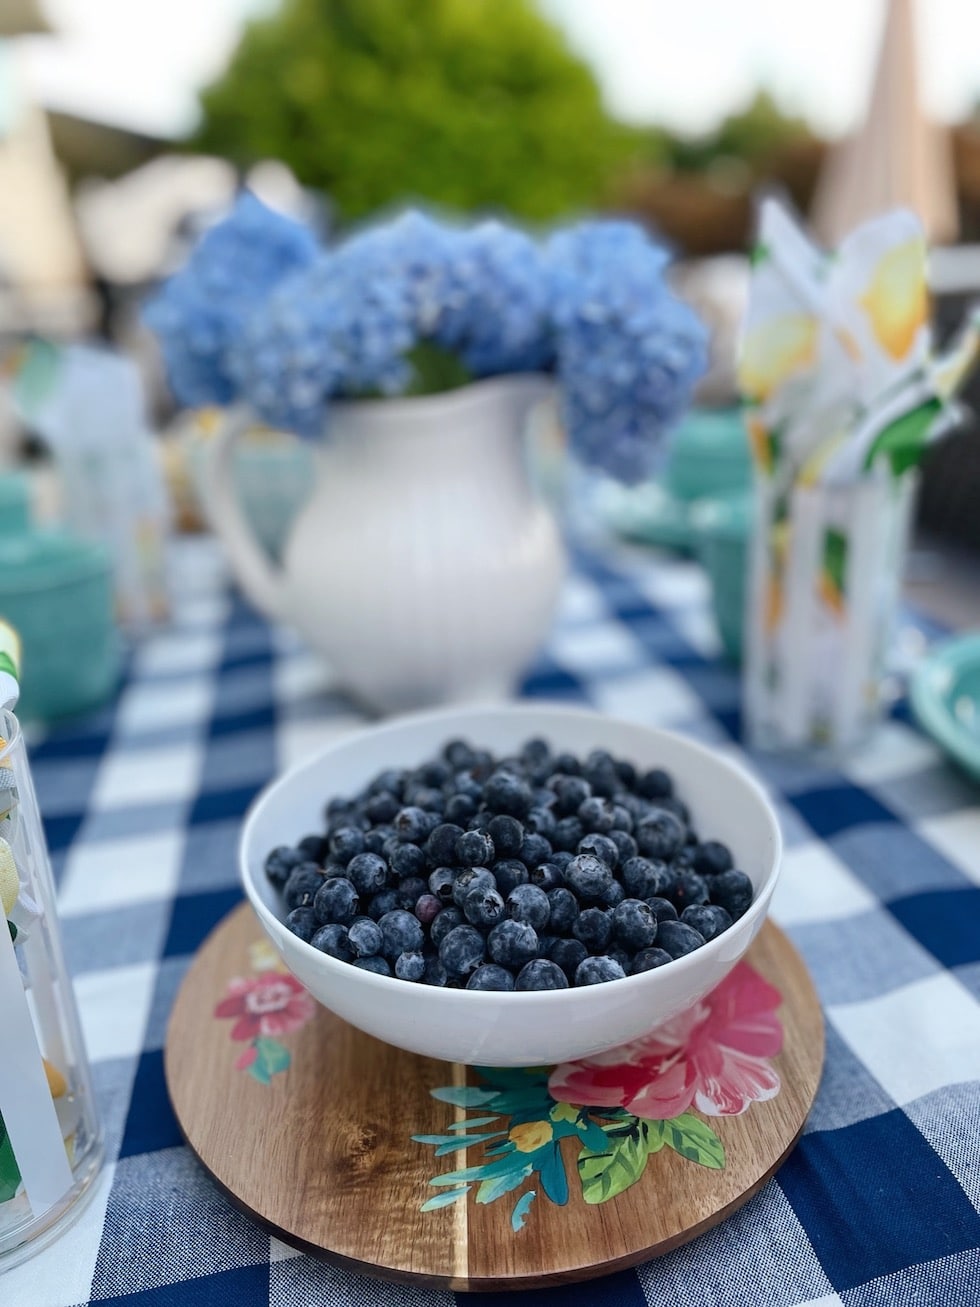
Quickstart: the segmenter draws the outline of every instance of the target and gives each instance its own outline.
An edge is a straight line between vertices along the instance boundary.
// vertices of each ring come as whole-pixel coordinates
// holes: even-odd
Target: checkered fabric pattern
[[[119,699],[102,714],[36,743],[32,761],[60,891],[64,933],[108,1138],[108,1163],[92,1203],[58,1243],[0,1278],[2,1307],[64,1307],[92,1303],[147,1307],[304,1307],[312,1305],[431,1307],[453,1304],[454,1294],[385,1284],[315,1262],[271,1238],[228,1205],[182,1145],[163,1084],[162,1049],[168,1012],[192,955],[214,924],[239,900],[234,852],[240,819],[252,797],[275,773],[363,720],[298,643],[261,621],[230,592],[213,543],[182,542],[176,589],[182,597],[174,626],[136,649]],[[827,1058],[823,1082],[804,1136],[776,1179],[722,1226],[659,1260],[585,1285],[536,1293],[462,1295],[473,1307],[525,1303],[540,1307],[841,1307],[977,1307],[980,1293],[980,794],[915,731],[901,707],[846,772],[755,757],[748,760],[772,789],[787,840],[785,867],[773,910],[809,963],[827,1013]],[[523,687],[527,695],[592,704],[605,712],[682,730],[740,759],[737,675],[719,659],[701,575],[692,564],[618,556],[583,560],[569,581],[553,638]]]

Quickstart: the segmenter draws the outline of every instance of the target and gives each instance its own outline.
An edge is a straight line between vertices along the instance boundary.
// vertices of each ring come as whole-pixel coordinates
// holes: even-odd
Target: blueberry
[[[704,937],[689,925],[679,921],[663,921],[658,924],[657,944],[669,954],[672,959],[679,958],[703,946],[705,942]]]
[[[474,760],[474,751],[468,742],[462,739],[452,739],[445,744],[442,751],[443,759],[455,770],[461,770],[470,767]]]
[[[561,869],[551,860],[540,864],[530,870],[529,876],[530,882],[546,892],[564,885],[564,875]]]
[[[577,816],[586,832],[606,834],[613,829],[614,817],[612,804],[605,798],[597,796],[592,796],[581,804],[577,812]]]
[[[568,979],[560,966],[553,961],[543,958],[538,958],[527,962],[517,975],[516,986],[517,991],[542,991],[568,988]]]
[[[747,911],[753,900],[753,888],[748,876],[737,870],[730,870],[713,877],[709,883],[710,902],[725,909],[734,920],[738,920]]]
[[[393,822],[396,834],[403,842],[420,843],[428,836],[428,823],[422,805],[413,804],[400,809],[396,815]]]
[[[513,991],[515,987],[515,981],[513,973],[506,968],[494,963],[484,963],[476,968],[469,977],[465,987],[469,990],[502,991]]]
[[[587,854],[579,854],[571,860],[565,870],[566,883],[582,900],[593,901],[600,899],[612,880],[612,873],[609,867],[593,855]]]
[[[586,764],[583,770],[583,776],[590,786],[593,795],[611,800],[620,786],[619,778],[612,759],[607,755],[600,757],[594,753],[586,760]]]
[[[311,905],[317,892],[324,882],[324,871],[316,864],[308,861],[298,864],[290,873],[283,894],[286,907],[290,910]]]
[[[470,867],[463,870],[458,874],[453,884],[452,897],[454,904],[462,909],[468,894],[474,889],[481,886],[488,888],[498,888],[494,875],[489,869],[481,867]]]
[[[619,852],[615,841],[606,835],[591,833],[584,836],[578,845],[577,852],[581,854],[590,854],[604,862],[610,869],[615,869],[619,859]]]
[[[271,851],[265,860],[265,871],[270,881],[280,890],[284,888],[292,870],[303,862],[308,860],[299,850],[286,846],[279,846]]]
[[[329,851],[332,858],[345,866],[355,856],[365,850],[365,838],[364,833],[360,828],[350,825],[345,825],[334,830],[329,839]]]
[[[539,942],[536,931],[526,923],[508,919],[497,924],[491,931],[487,940],[487,946],[491,959],[501,965],[518,969],[538,954]]]
[[[532,884],[526,884],[515,887],[508,896],[506,904],[509,915],[513,920],[526,923],[539,932],[549,925],[551,913],[551,905],[547,894],[540,888]]]
[[[393,793],[383,791],[369,797],[365,806],[365,814],[373,824],[389,823],[395,818],[402,806]]]
[[[373,895],[385,887],[388,869],[383,858],[373,853],[365,852],[354,856],[347,865],[346,876],[352,882],[359,894],[367,896]]]
[[[378,923],[369,917],[357,917],[348,927],[348,941],[352,952],[358,957],[367,957],[380,954],[383,950],[383,933]]]
[[[557,866],[562,873],[575,855],[574,851],[565,849],[559,850],[555,849],[550,860],[553,865]]]
[[[591,788],[586,780],[576,775],[554,775],[548,784],[556,796],[555,810],[558,818],[564,818],[576,815],[579,808],[591,795]]]
[[[624,978],[626,973],[622,965],[613,958],[606,956],[595,956],[584,959],[575,971],[574,982],[576,986],[591,985]]]
[[[291,911],[286,918],[286,924],[293,934],[306,942],[310,942],[320,927],[320,923],[314,909],[309,906],[297,908]]]
[[[414,914],[424,926],[430,924],[442,909],[444,903],[436,896],[427,892],[419,897],[414,906]]]
[[[420,897],[428,892],[427,880],[420,877],[411,876],[404,879],[395,887],[400,899],[403,900],[408,910],[413,910],[416,902]]]
[[[676,853],[669,864],[672,871],[677,874],[687,871],[695,870],[696,850],[697,846],[687,843]]]
[[[494,864],[492,871],[496,881],[497,887],[502,895],[508,896],[516,886],[528,883],[529,879],[528,869],[522,861],[515,859],[505,859]]]
[[[495,861],[495,848],[491,836],[478,828],[464,833],[457,840],[455,848],[455,862],[466,867],[488,867]]]
[[[408,774],[405,770],[397,768],[388,768],[377,774],[367,787],[368,795],[376,795],[382,793],[389,793],[398,796],[402,793]]]
[[[661,769],[654,768],[644,773],[637,780],[635,784],[636,793],[649,800],[656,800],[673,796],[673,783],[669,774]]]
[[[619,881],[611,879],[599,900],[599,904],[604,907],[615,907],[627,897],[626,891]]]
[[[351,961],[353,955],[348,943],[348,935],[346,927],[340,924],[332,923],[323,926],[313,935],[310,941],[313,947],[341,961],[347,962]]]
[[[421,981],[425,973],[426,965],[423,954],[419,951],[408,951],[400,954],[395,961],[394,970],[395,976],[403,980],[416,982]]]
[[[573,936],[585,945],[592,954],[601,954],[611,942],[613,924],[611,917],[604,909],[592,907],[581,912],[572,927]]]
[[[371,897],[367,906],[367,915],[377,921],[386,913],[401,907],[401,897],[399,891],[393,887],[388,887]]]
[[[665,965],[673,960],[670,954],[660,947],[651,947],[642,950],[635,955],[632,966],[631,974],[638,974]]]
[[[639,899],[631,898],[622,901],[613,911],[612,923],[614,938],[625,947],[635,952],[649,947],[653,944],[657,934],[657,918],[647,903]]]
[[[303,856],[303,860],[313,861],[321,865],[327,856],[329,849],[329,841],[321,835],[311,834],[298,841],[296,848]]]
[[[577,757],[569,752],[561,752],[554,756],[552,763],[555,774],[562,774],[568,776],[579,776],[581,772],[581,765]]]
[[[723,907],[712,905],[694,905],[686,908],[681,915],[680,920],[698,931],[706,941],[710,941],[732,926],[732,918]]]
[[[621,803],[613,803],[612,814],[613,828],[609,835],[619,832],[626,834],[632,834],[635,822],[629,809]]]
[[[400,878],[424,876],[427,863],[426,855],[419,846],[409,843],[399,843],[390,853],[390,863],[392,871]]]
[[[550,841],[540,834],[530,833],[525,836],[519,857],[525,864],[530,869],[548,860],[553,850]]]
[[[627,831],[614,828],[610,833],[608,838],[616,845],[618,856],[618,863],[621,865],[638,855],[638,847],[634,838]]]
[[[616,760],[614,763],[615,768],[620,784],[630,790],[634,788],[637,778],[637,771],[635,766],[627,760]]]
[[[475,799],[466,794],[457,793],[452,795],[447,801],[444,813],[447,823],[463,825],[477,812],[477,803]]]
[[[487,943],[481,933],[471,925],[458,925],[444,937],[439,945],[439,958],[449,975],[462,977],[470,975],[485,958]]]
[[[453,900],[453,887],[458,874],[457,869],[447,866],[439,866],[431,873],[428,879],[428,885],[429,891],[445,904]]]
[[[445,987],[448,981],[448,973],[437,955],[425,958],[425,968],[422,983],[436,987]]]
[[[356,957],[353,962],[354,966],[362,970],[385,976],[392,976],[391,968],[388,962],[382,957],[378,956]]]
[[[527,766],[542,766],[551,762],[551,749],[546,739],[539,737],[534,737],[525,741],[520,750],[521,761]]]
[[[574,894],[566,888],[560,887],[547,893],[550,909],[550,913],[548,925],[550,930],[560,935],[569,933],[579,914],[579,904]]]
[[[666,869],[662,863],[656,863],[647,857],[630,857],[618,871],[627,892],[633,898],[649,898],[653,894],[659,894],[666,883]]]
[[[546,807],[536,806],[529,813],[525,823],[525,827],[528,834],[542,837],[550,842],[553,837],[557,820],[554,814]]]
[[[378,922],[383,938],[383,952],[385,956],[395,958],[401,953],[421,950],[424,942],[424,934],[421,924],[413,914],[404,910],[397,909],[382,916]]]
[[[529,812],[532,798],[529,786],[518,777],[506,771],[498,770],[486,781],[483,790],[483,801],[492,811],[523,819]]]
[[[704,878],[692,871],[686,871],[677,876],[669,892],[671,900],[681,914],[686,907],[708,903],[708,884]]]
[[[681,824],[686,827],[690,821],[690,814],[686,804],[675,795],[657,800],[654,807],[660,810],[666,811],[677,817]]]
[[[653,912],[658,922],[678,919],[678,914],[674,904],[665,898],[657,896],[651,896],[644,899]]]
[[[473,800],[475,804],[479,804],[482,796],[482,782],[477,779],[472,770],[462,770],[456,774],[453,782],[456,788],[456,792]]]
[[[568,979],[573,979],[579,965],[588,955],[588,950],[582,942],[576,939],[559,938],[548,950],[548,958],[560,966]]]
[[[638,824],[635,831],[635,836],[641,855],[651,858],[668,862],[683,845],[685,836],[684,826],[675,815],[662,809],[653,811]]]
[[[420,778],[424,785],[436,788],[443,786],[450,780],[452,769],[447,760],[434,759],[423,764],[419,771]]]
[[[393,833],[393,829],[387,826],[378,826],[364,832],[364,851],[382,856],[388,860],[395,848],[399,843]],[[340,863],[340,869],[344,870],[345,864]]]
[[[472,925],[484,928],[493,927],[505,914],[505,903],[495,885],[480,884],[470,890],[463,903],[463,911],[466,918]]]
[[[450,931],[465,923],[465,918],[462,911],[453,905],[444,908],[431,922],[429,933],[432,945],[438,948],[445,937]]]
[[[447,822],[438,824],[427,838],[425,844],[425,852],[431,866],[448,866],[454,862],[456,842],[463,833],[462,827],[452,822]]]
[[[512,816],[499,814],[492,817],[487,825],[487,832],[492,840],[498,858],[503,859],[515,857],[520,853],[525,833],[522,823]]]
[[[570,816],[559,820],[556,824],[552,844],[555,849],[574,853],[585,832],[585,828],[577,816]]]

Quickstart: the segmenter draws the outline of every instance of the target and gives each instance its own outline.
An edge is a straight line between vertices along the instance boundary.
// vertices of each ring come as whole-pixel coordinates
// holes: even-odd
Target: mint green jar
[[[119,680],[120,644],[114,620],[112,575],[109,556],[102,546],[59,532],[37,530],[30,520],[28,480],[17,474],[0,474],[0,616],[19,632],[22,642],[22,686],[18,715],[23,720],[52,720],[95,708],[110,696]]]

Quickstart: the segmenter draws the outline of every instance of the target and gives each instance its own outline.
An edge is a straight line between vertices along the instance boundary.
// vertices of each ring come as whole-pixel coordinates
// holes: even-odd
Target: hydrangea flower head
[[[672,293],[664,278],[668,255],[634,224],[622,222],[587,223],[554,236],[548,246],[552,312],[557,342],[557,372],[562,385],[564,410],[572,446],[582,461],[631,484],[650,474],[663,444],[663,436],[689,406],[693,386],[707,364],[707,333],[692,309]]]
[[[316,255],[316,242],[304,226],[266,207],[247,190],[239,196],[230,215],[206,232],[184,268],[167,282],[145,309],[145,320],[160,340],[170,383],[177,400],[186,405],[225,404],[235,399],[236,387],[229,370],[228,355],[253,310],[260,305],[278,283],[296,269],[311,263]]]

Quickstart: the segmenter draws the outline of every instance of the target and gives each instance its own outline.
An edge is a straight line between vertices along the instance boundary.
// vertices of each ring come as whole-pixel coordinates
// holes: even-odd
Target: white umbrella
[[[955,186],[948,133],[928,118],[921,101],[913,0],[886,0],[884,29],[865,119],[857,131],[830,150],[820,178],[811,213],[813,227],[824,242],[834,247],[858,223],[897,206],[907,206],[918,214],[932,243],[954,240],[958,228]]]

